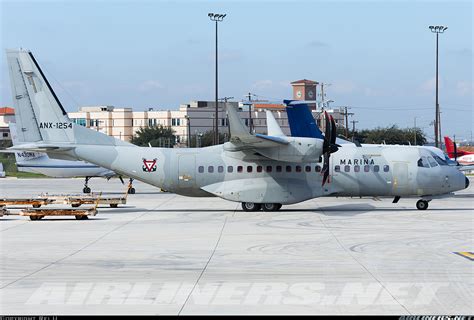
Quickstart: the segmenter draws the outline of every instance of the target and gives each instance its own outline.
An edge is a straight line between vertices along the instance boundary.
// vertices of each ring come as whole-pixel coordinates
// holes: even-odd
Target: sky
[[[402,128],[414,126],[414,121],[432,141],[435,100],[435,35],[428,30],[428,25],[446,25],[449,29],[439,38],[439,95],[442,133],[461,139],[470,139],[474,131],[473,100],[473,5],[470,1],[161,1],[0,1],[0,41],[3,53],[0,62],[0,106],[11,106],[12,100],[5,54],[5,48],[26,48],[32,51],[68,112],[85,105],[113,105],[119,107],[132,107],[136,110],[154,109],[177,109],[179,105],[194,100],[214,100],[215,26],[206,15],[210,12],[227,13],[224,21],[219,24],[219,96],[242,100],[249,91],[262,99],[277,101],[293,97],[290,82],[304,78],[326,83],[326,99],[334,100],[333,106],[351,106],[357,128],[371,128],[395,124]]]

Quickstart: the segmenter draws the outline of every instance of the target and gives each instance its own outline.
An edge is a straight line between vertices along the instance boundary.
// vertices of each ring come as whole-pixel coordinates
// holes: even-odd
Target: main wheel
[[[278,211],[281,207],[283,205],[276,203],[266,203],[262,205],[263,212],[264,211]]]
[[[249,212],[257,211],[261,209],[261,204],[245,202],[243,202],[242,205],[243,210]]]
[[[130,194],[135,194],[136,191],[135,188],[134,189],[133,187],[129,189],[128,192]]]
[[[88,187],[84,187],[83,189],[83,193],[90,193],[91,191],[92,190]]]
[[[424,200],[418,200],[416,204],[417,209],[420,210],[425,210],[427,209],[429,205],[428,201]]]

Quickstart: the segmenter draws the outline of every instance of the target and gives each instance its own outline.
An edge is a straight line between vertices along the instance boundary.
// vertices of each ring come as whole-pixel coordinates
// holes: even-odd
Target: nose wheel
[[[91,189],[88,187],[88,183],[91,177],[85,177],[85,181],[83,191],[83,193],[91,193]]]
[[[428,200],[424,200],[422,199],[417,201],[416,206],[418,210],[425,210],[427,209],[429,205],[429,201]]]
[[[128,194],[135,194],[136,191],[134,187],[133,186],[133,178],[130,178],[129,181],[128,192],[127,190]]]

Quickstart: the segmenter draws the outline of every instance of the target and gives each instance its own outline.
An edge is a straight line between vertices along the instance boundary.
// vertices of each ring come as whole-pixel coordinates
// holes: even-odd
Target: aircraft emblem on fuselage
[[[152,160],[148,160],[144,158],[143,159],[143,164],[142,168],[144,172],[155,172],[157,168],[157,164],[156,163],[157,159],[156,158]]]

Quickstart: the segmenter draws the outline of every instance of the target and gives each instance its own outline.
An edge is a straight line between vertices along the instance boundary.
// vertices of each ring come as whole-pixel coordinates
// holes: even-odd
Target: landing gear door
[[[196,184],[196,173],[195,175],[196,170],[195,166],[196,164],[194,155],[179,155],[178,160],[178,186],[181,188],[193,188]]]

